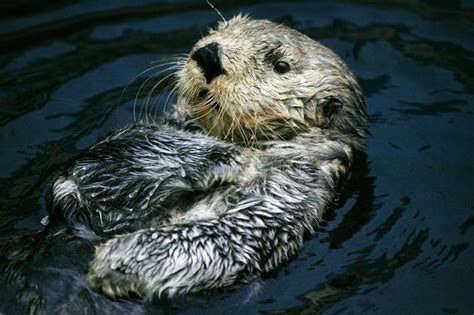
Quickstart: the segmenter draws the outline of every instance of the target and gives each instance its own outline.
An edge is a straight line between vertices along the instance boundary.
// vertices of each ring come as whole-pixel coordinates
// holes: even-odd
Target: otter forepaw
[[[86,277],[88,282],[91,287],[99,291],[113,299],[124,297],[138,297],[142,298],[144,294],[142,287],[139,284],[139,280],[136,274],[129,272],[121,266],[123,263],[120,258],[113,253],[114,242],[112,240],[103,245],[96,247],[96,256],[92,262],[88,273]]]

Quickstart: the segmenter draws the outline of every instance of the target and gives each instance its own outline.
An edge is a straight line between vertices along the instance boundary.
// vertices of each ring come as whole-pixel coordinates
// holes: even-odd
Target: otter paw
[[[124,297],[144,297],[144,293],[141,285],[139,285],[139,280],[138,275],[126,269],[123,262],[113,253],[114,244],[112,240],[106,243],[106,244],[96,247],[96,254],[94,259],[91,264],[89,271],[86,277],[87,281],[91,287],[99,291],[113,299]]]

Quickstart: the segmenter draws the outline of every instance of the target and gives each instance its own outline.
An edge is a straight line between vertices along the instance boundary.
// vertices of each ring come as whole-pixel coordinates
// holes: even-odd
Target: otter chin
[[[332,207],[340,183],[344,181],[356,153],[364,148],[364,139],[367,133],[367,117],[362,91],[356,79],[341,59],[328,48],[293,29],[265,20],[256,20],[240,15],[221,23],[195,44],[177,72],[177,101],[174,111],[168,114],[162,123],[132,125],[113,133],[84,152],[54,184],[49,225],[64,224],[89,230],[101,237],[87,275],[88,285],[111,297],[141,296],[147,299],[178,296],[218,289],[232,289],[265,276],[296,256],[303,245],[304,236],[315,232],[324,212]]]

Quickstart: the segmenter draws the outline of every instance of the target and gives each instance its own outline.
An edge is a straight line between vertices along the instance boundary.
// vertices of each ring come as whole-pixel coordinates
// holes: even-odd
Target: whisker
[[[218,9],[208,0],[206,1],[209,6],[218,14],[223,21],[223,22],[227,23],[226,19],[224,17]]]
[[[132,79],[129,82],[123,89],[120,95],[117,105],[120,105],[121,102],[125,93],[125,92],[134,81],[139,77],[146,73],[155,69],[159,67],[160,66],[153,66],[151,67],[146,69],[137,75]],[[134,116],[134,121],[135,119],[135,114]]]
[[[218,109],[218,111],[211,127],[209,130],[208,134],[210,134],[214,129],[217,125],[218,122],[222,119],[223,119],[224,113],[225,115],[224,109],[220,106]]]
[[[167,90],[170,86],[173,86],[169,93],[163,106],[163,113],[166,113],[167,111],[167,103],[170,97],[177,88],[178,88],[176,84],[170,84],[163,90]],[[157,119],[158,110],[160,107],[159,102],[156,107],[155,105],[154,118],[155,122]],[[161,101],[161,96],[160,99]],[[174,83],[173,81],[172,83]]]
[[[188,56],[188,53],[177,53],[179,54],[174,54],[169,56],[169,57],[164,58],[165,60],[166,61],[177,60],[181,59],[186,60]],[[163,61],[163,59],[158,59],[160,60],[154,60],[149,63],[154,64],[155,64],[161,61]]]
[[[211,106],[212,102],[212,99],[208,99],[206,103],[199,104],[202,108],[203,109],[198,112],[204,112],[203,114],[192,119],[191,121],[196,121],[202,118],[207,115],[214,110],[217,105],[218,104],[215,104]],[[206,106],[201,106],[203,105],[208,105]],[[207,133],[208,135],[210,134],[208,133]]]
[[[137,101],[140,94],[142,90],[147,84],[149,82],[154,79],[154,78],[167,71],[170,71],[176,69],[173,67],[168,67],[156,73],[145,80],[145,81],[140,87],[135,98],[134,103],[134,117],[136,117],[135,113],[136,109]],[[140,119],[143,111],[143,105],[140,109],[139,117]]]
[[[152,88],[147,94],[144,105],[144,109],[146,117],[146,121],[144,121],[148,124],[149,123],[148,118],[149,113],[148,111],[148,107],[150,99],[153,93],[159,86],[162,82],[171,76],[175,75],[175,72],[173,72],[165,76],[156,83],[154,84]],[[143,108],[143,105],[142,106]]]
[[[166,91],[171,89],[171,90],[168,94],[166,101],[167,102],[173,91],[175,91],[178,86],[177,85],[178,79],[176,73],[182,69],[176,69],[178,70],[174,71],[175,77],[170,80],[169,83],[165,85],[162,89],[162,91]],[[164,93],[162,92],[154,103],[155,103],[154,108],[155,108],[153,116],[155,118],[152,120],[156,121],[158,110],[159,108],[163,107],[163,111],[165,114],[167,104],[165,103],[162,107],[161,103],[163,96]]]
[[[176,93],[175,93],[179,87],[175,81],[173,87],[169,93],[168,96],[165,101],[164,107],[164,111],[166,114],[167,110],[167,107],[169,103],[171,96],[174,95],[177,97]]]
[[[168,67],[160,71],[159,71],[145,80],[140,86],[137,92],[134,100],[133,109],[134,121],[137,122],[136,111],[137,101],[142,89],[145,87],[148,82],[158,75],[162,73],[170,70],[174,68],[174,66],[170,67]],[[175,62],[168,62],[158,65],[153,66],[144,71],[135,77],[127,86],[127,87],[135,80],[140,76],[149,71],[165,66],[170,64],[174,64],[176,66],[180,65],[179,64],[179,60]],[[139,119],[141,115],[142,110],[140,110]]]

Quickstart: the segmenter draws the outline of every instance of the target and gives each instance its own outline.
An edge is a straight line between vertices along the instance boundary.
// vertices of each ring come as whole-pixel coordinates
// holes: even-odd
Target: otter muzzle
[[[199,66],[203,72],[206,79],[207,84],[211,83],[216,77],[224,73],[221,62],[219,54],[219,46],[215,41],[197,50],[192,54],[191,58],[196,61]]]

